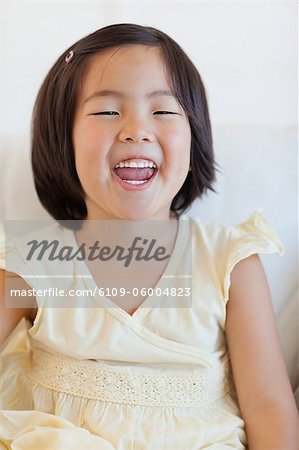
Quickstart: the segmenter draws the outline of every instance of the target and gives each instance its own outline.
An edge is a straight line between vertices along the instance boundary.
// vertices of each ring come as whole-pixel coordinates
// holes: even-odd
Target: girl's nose
[[[123,126],[119,134],[119,140],[122,142],[134,142],[138,143],[143,142],[153,142],[154,138],[153,134],[144,122],[133,120],[126,122]]]

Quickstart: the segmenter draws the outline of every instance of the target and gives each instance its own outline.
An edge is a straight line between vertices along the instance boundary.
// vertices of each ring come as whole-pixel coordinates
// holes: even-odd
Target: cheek
[[[189,124],[184,125],[174,126],[169,127],[163,134],[160,141],[168,157],[179,162],[179,164],[185,163],[183,162],[187,160],[189,165],[190,152],[191,144],[191,132]]]
[[[111,145],[111,138],[109,133],[105,130],[100,130],[94,127],[86,127],[88,126],[75,129],[73,138],[74,146],[75,160],[78,173],[82,170],[92,172],[92,168],[98,168],[106,157]]]

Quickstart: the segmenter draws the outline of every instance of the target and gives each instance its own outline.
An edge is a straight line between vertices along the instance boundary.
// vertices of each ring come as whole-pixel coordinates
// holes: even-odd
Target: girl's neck
[[[159,214],[144,218],[131,218],[129,217],[125,218],[114,216],[115,215],[103,214],[89,213],[86,218],[85,221],[116,221],[141,222],[158,220],[163,221],[167,221],[175,219],[177,219],[180,217],[173,211],[171,211],[167,214]]]
[[[157,242],[161,242],[164,246],[171,247],[175,240],[178,228],[178,217],[174,215],[166,220],[159,219],[147,220],[140,220],[136,221],[130,220],[85,220],[81,228],[76,231],[76,239],[79,244],[85,242],[86,244],[95,242],[97,240],[101,240],[102,245],[109,246],[121,245],[124,247],[130,245],[135,238],[139,237],[148,241],[156,240]]]

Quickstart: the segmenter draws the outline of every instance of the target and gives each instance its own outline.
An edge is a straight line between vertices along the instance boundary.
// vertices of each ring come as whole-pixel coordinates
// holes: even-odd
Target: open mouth
[[[140,159],[129,159],[121,161],[114,166],[113,171],[114,175],[122,182],[120,184],[135,187],[145,185],[149,183],[154,177],[157,171],[157,167],[154,161],[150,160]]]

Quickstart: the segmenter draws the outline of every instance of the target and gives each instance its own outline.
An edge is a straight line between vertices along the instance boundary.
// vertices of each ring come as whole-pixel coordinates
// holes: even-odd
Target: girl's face
[[[142,220],[147,219],[169,219],[171,202],[181,187],[188,173],[190,161],[191,132],[189,122],[184,111],[172,94],[159,48],[132,45],[108,50],[93,56],[84,78],[75,116],[73,135],[76,167],[80,181],[86,194],[87,218],[95,220],[112,219]]]

